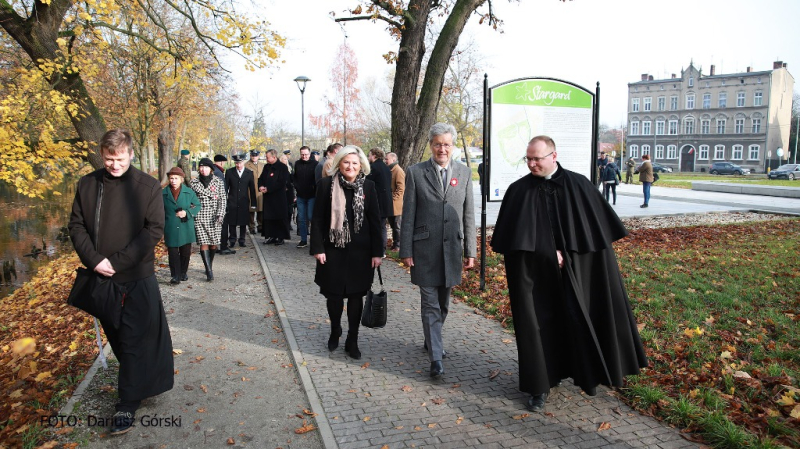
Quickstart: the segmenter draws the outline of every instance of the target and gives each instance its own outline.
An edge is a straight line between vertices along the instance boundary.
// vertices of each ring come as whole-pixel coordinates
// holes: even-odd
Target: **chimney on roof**
[[[710,65],[710,76],[714,76],[715,74],[715,65],[711,64],[713,65]]]
[[[641,81],[647,81],[648,79],[648,73],[647,75],[646,73],[641,75]]]
[[[654,79],[653,75],[649,75],[648,78],[649,81],[653,81]]]
[[[677,77],[675,73],[672,73],[671,76],[672,79],[676,79],[676,77]]]
[[[747,71],[749,74],[752,70],[752,67],[750,66],[747,67]]]
[[[775,61],[773,65],[773,69],[779,69],[783,67],[783,62],[781,61]]]
[[[783,68],[787,68],[787,63],[783,63]]]

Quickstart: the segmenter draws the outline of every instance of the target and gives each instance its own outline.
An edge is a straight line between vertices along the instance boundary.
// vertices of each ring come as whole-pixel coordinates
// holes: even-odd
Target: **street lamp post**
[[[311,79],[305,76],[299,76],[294,79],[301,93],[301,146],[304,146],[304,92],[306,87],[306,83]]]

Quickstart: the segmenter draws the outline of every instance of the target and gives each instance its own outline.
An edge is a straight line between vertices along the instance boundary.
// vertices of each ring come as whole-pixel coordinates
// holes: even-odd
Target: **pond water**
[[[0,264],[2,268],[0,281],[0,298],[4,298],[31,278],[39,267],[49,262],[50,258],[73,250],[66,228],[68,224],[72,202],[74,198],[75,180],[68,180],[56,189],[61,195],[50,194],[45,199],[33,199],[20,195],[5,185],[0,184]]]

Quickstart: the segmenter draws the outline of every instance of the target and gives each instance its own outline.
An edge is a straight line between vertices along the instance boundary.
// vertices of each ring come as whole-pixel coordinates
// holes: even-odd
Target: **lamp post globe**
[[[303,76],[299,76],[294,79],[300,91],[301,95],[301,146],[304,146],[304,90],[305,92],[307,82],[311,81],[309,77]]]

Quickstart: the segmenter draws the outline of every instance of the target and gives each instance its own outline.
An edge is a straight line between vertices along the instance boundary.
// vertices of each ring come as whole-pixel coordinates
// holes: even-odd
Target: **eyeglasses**
[[[434,143],[436,144],[431,144],[431,147],[436,149],[440,149],[444,148],[445,149],[449,149],[453,147],[453,145],[452,144],[442,143]]]
[[[524,159],[527,162],[539,162],[546,159],[554,153],[554,151],[551,151],[551,152],[544,156],[540,157],[529,157],[525,156]]]

